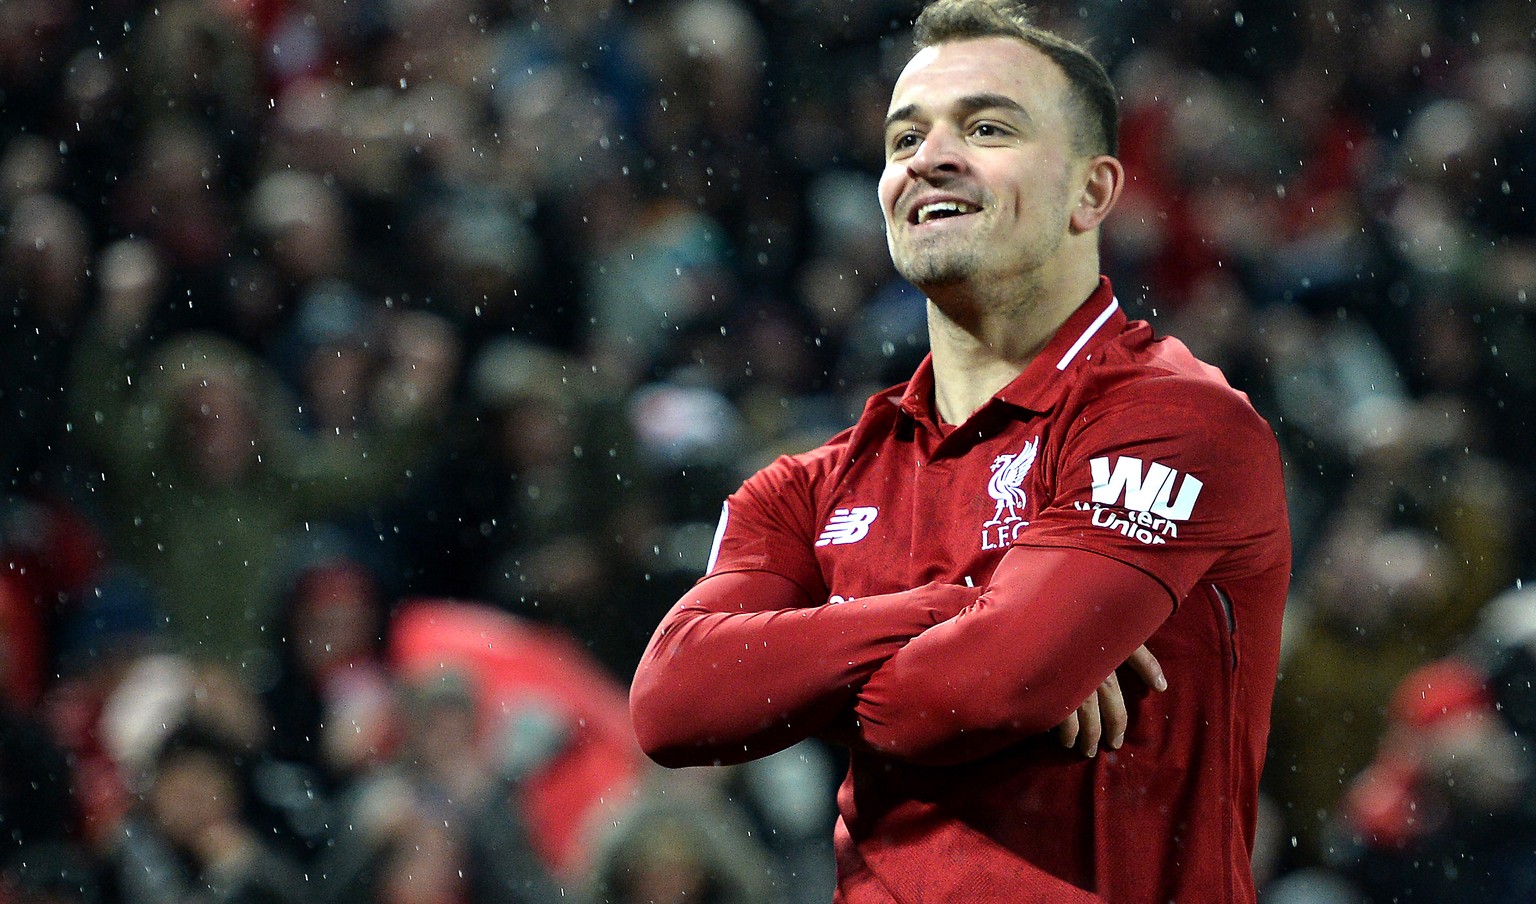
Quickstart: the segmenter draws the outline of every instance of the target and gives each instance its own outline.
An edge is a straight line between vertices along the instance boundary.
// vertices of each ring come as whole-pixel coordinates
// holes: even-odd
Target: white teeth
[[[975,212],[980,209],[972,205],[958,201],[947,200],[925,204],[918,209],[916,221],[919,224],[925,223],[937,215],[956,214],[962,214]]]

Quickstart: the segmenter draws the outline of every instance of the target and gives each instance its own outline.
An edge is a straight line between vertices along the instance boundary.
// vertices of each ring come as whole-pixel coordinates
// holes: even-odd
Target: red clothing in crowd
[[[732,762],[759,756],[813,735],[851,744],[851,765],[838,797],[838,902],[1252,902],[1254,893],[1249,864],[1290,560],[1280,460],[1273,432],[1242,396],[1174,339],[1155,339],[1147,323],[1128,322],[1105,280],[1021,375],[959,426],[943,425],[936,414],[930,361],[905,386],[873,396],[858,424],[819,449],[772,463],[728,499],[708,574],[662,621],[635,679],[630,705],[643,747],[668,766]],[[1125,683],[1131,722],[1122,747],[1088,758],[1062,747],[1050,732],[1144,641],[1160,660],[1171,687],[1162,695]]]

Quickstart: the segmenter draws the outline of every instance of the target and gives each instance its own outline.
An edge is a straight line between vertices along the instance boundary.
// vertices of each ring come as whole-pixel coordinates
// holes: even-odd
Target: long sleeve
[[[1169,373],[1158,377],[1096,386],[1093,414],[1075,419],[1054,456],[1058,471],[1038,492],[1048,496],[1004,555],[976,606],[916,638],[869,678],[855,705],[860,743],[897,759],[930,764],[963,762],[986,755],[1059,723],[1164,623],[1197,584],[1243,574],[1262,546],[1255,542],[1278,521],[1266,501],[1280,484],[1273,434],[1242,397],[1221,383]]]
[[[771,572],[730,572],[705,578],[672,609],[655,632],[638,669],[631,691],[631,714],[642,748],[657,762],[670,766],[735,763],[772,753],[819,732],[848,707],[859,684],[910,639],[976,601],[977,589],[935,583],[903,592],[810,607],[798,585]]]
[[[1004,557],[977,604],[916,637],[876,670],[860,690],[854,709],[861,744],[889,756],[926,765],[962,762],[988,755],[1023,738],[1049,730],[1073,712],[1172,612],[1172,599],[1163,585],[1142,571],[1109,558],[1081,550],[1014,547]]]

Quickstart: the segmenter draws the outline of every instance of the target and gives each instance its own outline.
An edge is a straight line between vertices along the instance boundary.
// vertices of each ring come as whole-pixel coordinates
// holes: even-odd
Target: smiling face
[[[1000,285],[1051,281],[1047,271],[1058,266],[1074,227],[1071,214],[1078,205],[1091,158],[1074,151],[1068,78],[1048,57],[1022,41],[1005,37],[987,37],[946,42],[923,49],[911,60],[895,85],[886,128],[886,165],[878,188],[893,262],[904,277],[923,290],[981,280]]]

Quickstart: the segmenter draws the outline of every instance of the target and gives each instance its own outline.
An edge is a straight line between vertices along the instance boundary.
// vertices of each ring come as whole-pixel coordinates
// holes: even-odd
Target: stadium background
[[[904,378],[924,351],[922,300],[890,270],[874,197],[883,112],[918,3],[892,0],[507,0],[5,0],[0,6],[0,353],[0,782],[0,901],[485,901],[527,899],[825,901],[835,752],[811,743],[751,767],[659,774],[640,765],[622,737],[622,691],[651,627],[702,566],[721,497],[774,454],[804,449],[852,421],[868,392]],[[1267,901],[1529,901],[1536,897],[1536,598],[1533,594],[1531,410],[1536,401],[1536,6],[1529,1],[1087,0],[1038,4],[1040,21],[1085,41],[1107,62],[1123,95],[1122,147],[1131,182],[1105,236],[1105,265],[1124,303],[1220,366],[1276,426],[1287,459],[1296,560],[1256,868]]]

